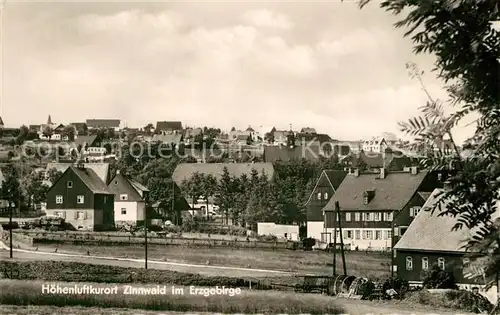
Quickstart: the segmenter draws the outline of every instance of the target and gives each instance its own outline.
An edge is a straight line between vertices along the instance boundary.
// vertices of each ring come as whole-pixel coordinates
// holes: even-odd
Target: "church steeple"
[[[47,122],[47,125],[52,125],[51,115],[49,114]]]
[[[4,123],[1,117],[0,118],[0,128],[3,128],[4,127]]]

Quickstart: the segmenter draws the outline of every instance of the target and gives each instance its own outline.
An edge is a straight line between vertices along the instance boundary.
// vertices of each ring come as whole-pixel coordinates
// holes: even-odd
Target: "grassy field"
[[[184,290],[183,294],[173,294],[168,284],[166,294],[162,295],[126,294],[125,285],[86,283],[95,288],[118,288],[116,294],[52,294],[42,293],[43,282],[33,281],[0,280],[0,305],[45,305],[65,307],[78,306],[106,308],[123,308],[161,311],[200,312],[245,313],[249,314],[262,313],[276,314],[280,313],[297,314],[311,313],[320,314],[340,314],[343,310],[336,306],[335,300],[328,296],[299,294],[287,292],[269,291],[264,292],[243,290],[234,296],[224,295],[193,295],[188,287],[176,287]],[[75,284],[82,287],[83,283],[57,283],[64,287],[74,287]],[[150,285],[141,285],[142,288],[157,287]]]
[[[216,248],[194,248],[178,246],[148,246],[148,258],[174,262],[253,268],[280,270],[311,274],[328,275],[332,273],[332,254],[318,251],[313,252],[285,250],[276,251],[268,250],[247,250]],[[346,252],[347,273],[350,275],[374,278],[382,278],[390,275],[390,255],[372,252]],[[143,246],[101,246],[57,245],[58,252],[79,253],[86,254],[88,250],[90,255],[135,258],[144,258],[144,250]],[[39,250],[55,251],[56,246],[39,246]],[[340,255],[337,255],[337,270],[341,271],[342,265]]]

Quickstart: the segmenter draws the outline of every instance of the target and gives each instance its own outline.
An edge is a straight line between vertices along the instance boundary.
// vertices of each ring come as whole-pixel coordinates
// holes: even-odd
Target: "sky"
[[[360,11],[355,1],[221,1],[181,1],[149,3],[119,2],[25,2],[7,0],[3,13],[3,94],[0,114],[6,126],[45,123],[49,114],[56,123],[80,122],[88,118],[119,118],[129,127],[141,127],[159,120],[179,120],[188,126],[214,126],[228,130],[233,126],[238,129],[255,128],[299,129],[308,126],[341,140],[367,139],[389,131],[398,134],[398,122],[417,115],[427,99],[418,82],[408,76],[405,64],[413,61],[425,72],[424,81],[434,98],[446,99],[443,84],[432,71],[434,59],[431,55],[414,56],[411,40],[403,37],[404,29],[395,29],[392,24],[398,20],[373,3]],[[456,140],[463,141],[471,134],[473,126],[455,130]]]

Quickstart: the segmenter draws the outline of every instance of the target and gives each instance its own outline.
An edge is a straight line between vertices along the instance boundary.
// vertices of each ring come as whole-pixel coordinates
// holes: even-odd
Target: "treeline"
[[[146,163],[140,160],[123,160],[111,166],[111,176],[115,175],[117,168],[123,173],[127,173],[150,189],[150,197],[153,203],[157,203],[163,217],[173,217],[178,207],[182,205],[184,198],[191,203],[200,197],[212,199],[219,206],[219,210],[226,220],[231,219],[234,223],[251,226],[260,221],[270,221],[280,223],[293,223],[306,221],[306,209],[305,204],[321,172],[326,169],[342,169],[337,157],[319,159],[316,163],[305,160],[288,162],[279,162],[274,164],[274,174],[263,174],[253,170],[251,174],[238,177],[233,176],[225,169],[221,177],[217,179],[210,175],[196,173],[188,180],[178,186],[172,182],[172,175],[177,165],[186,161],[176,157],[171,158],[159,158],[150,160]]]

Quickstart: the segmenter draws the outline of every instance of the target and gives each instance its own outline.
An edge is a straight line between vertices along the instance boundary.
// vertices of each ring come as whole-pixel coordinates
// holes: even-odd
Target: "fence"
[[[133,236],[128,233],[115,233],[111,234],[101,233],[81,233],[75,232],[71,233],[65,232],[15,232],[14,235],[22,236],[32,245],[36,244],[63,243],[81,244],[114,245],[123,245],[144,244],[145,240],[144,236]],[[210,239],[189,238],[175,237],[166,237],[148,236],[148,244],[199,247],[221,247],[244,248],[249,248],[270,249],[274,250],[279,249],[290,249],[294,250],[298,248],[298,243],[294,242],[278,242],[250,241],[236,239],[232,240]]]

